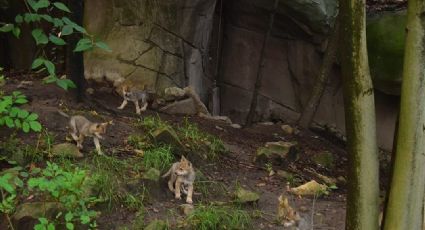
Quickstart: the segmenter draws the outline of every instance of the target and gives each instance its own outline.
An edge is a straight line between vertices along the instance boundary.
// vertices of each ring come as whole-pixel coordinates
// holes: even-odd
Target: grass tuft
[[[167,170],[175,160],[171,150],[171,148],[172,147],[163,145],[158,147],[157,147],[146,150],[144,155],[143,158],[143,165],[146,170],[152,168],[154,168],[160,170],[160,171]]]
[[[248,229],[252,228],[250,215],[245,211],[234,207],[218,206],[209,205],[205,206],[202,205],[195,208],[195,209],[186,219],[185,224],[191,229],[203,230],[218,229]]]

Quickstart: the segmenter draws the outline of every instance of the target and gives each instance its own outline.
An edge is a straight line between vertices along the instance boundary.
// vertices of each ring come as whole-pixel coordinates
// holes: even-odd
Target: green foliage
[[[83,184],[88,178],[86,171],[76,168],[73,170],[66,170],[54,163],[47,162],[47,167],[39,172],[34,174],[32,178],[27,181],[28,189],[35,193],[42,194],[43,197],[48,196],[49,200],[53,200],[62,203],[66,211],[65,215],[58,214],[56,218],[62,217],[68,229],[73,229],[74,224],[78,223],[92,227],[96,226],[95,217],[96,219],[97,214],[94,210],[89,210],[89,207],[100,201],[95,197],[88,197],[86,196]],[[49,223],[40,221],[41,227]]]
[[[39,222],[34,229],[55,229],[56,223],[63,223],[69,229],[74,229],[74,224],[78,224],[85,225],[91,229],[96,228],[96,221],[97,213],[89,208],[100,200],[95,197],[90,197],[85,194],[84,182],[89,178],[84,170],[77,168],[70,170],[66,170],[54,163],[47,162],[47,166],[43,169],[37,168],[32,169],[29,173],[23,170],[22,167],[17,167],[7,170],[9,171],[0,177],[0,189],[2,197],[2,203],[0,203],[0,211],[10,216],[14,213],[19,202],[17,197],[26,196],[29,194],[35,195],[35,199],[45,202],[58,202],[63,206],[64,212],[58,212],[55,218],[50,220],[46,217],[39,218]]]
[[[215,206],[209,205],[207,206],[202,206],[196,207],[194,211],[187,217],[185,223],[189,229],[206,230],[215,229],[219,230],[220,229],[248,229],[252,228],[250,215],[245,211],[233,207]]]
[[[25,0],[25,2],[28,6],[28,12],[16,15],[15,19],[15,23],[1,23],[0,32],[12,33],[15,37],[19,38],[21,30],[20,28],[23,23],[29,24],[32,28],[31,34],[37,46],[38,46],[42,49],[50,43],[57,46],[63,46],[67,44],[64,38],[78,32],[83,34],[83,38],[79,40],[74,49],[74,52],[78,52],[89,51],[96,47],[106,51],[111,52],[111,49],[103,42],[95,40],[94,36],[90,34],[82,27],[65,16],[59,17],[62,15],[67,15],[73,12],[62,2],[52,2],[48,0]],[[42,54],[32,62],[32,69],[42,71],[47,70],[48,75],[45,79],[44,83],[55,83],[60,87],[66,90],[70,88],[76,88],[75,84],[70,80],[65,78],[57,78],[55,64],[48,60],[44,52],[38,52]],[[61,31],[55,35],[55,31]]]
[[[166,170],[170,167],[174,160],[174,157],[171,151],[171,147],[169,146],[160,146],[145,151],[145,153],[143,157],[143,165],[145,169],[155,168],[161,171]]]
[[[21,109],[17,107],[28,102],[25,95],[18,91],[13,91],[12,95],[0,96],[0,126],[6,126],[9,128],[15,128],[20,129],[26,133],[30,131],[40,132],[42,127],[38,120],[38,114],[28,112],[27,110]]]

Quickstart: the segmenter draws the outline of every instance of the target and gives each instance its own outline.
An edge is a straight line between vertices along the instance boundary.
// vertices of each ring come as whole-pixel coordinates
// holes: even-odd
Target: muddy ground
[[[329,195],[318,197],[296,197],[286,192],[288,187],[298,185],[315,178],[309,171],[313,170],[321,174],[334,178],[346,178],[344,173],[347,162],[347,156],[342,146],[321,137],[317,134],[302,129],[298,135],[285,135],[280,127],[284,123],[264,124],[257,124],[249,128],[236,129],[223,122],[209,120],[197,117],[188,117],[189,121],[194,122],[204,131],[217,136],[224,142],[229,153],[212,162],[193,162],[196,167],[201,170],[208,180],[216,182],[230,191],[238,184],[247,189],[255,191],[262,194],[258,204],[243,206],[244,209],[260,213],[254,220],[254,229],[283,229],[275,221],[278,196],[283,193],[288,195],[293,206],[301,215],[300,229],[344,229],[345,213],[345,183],[337,182],[338,189],[331,191]],[[131,151],[125,151],[125,141],[130,134],[141,131],[135,130],[134,121],[140,117],[134,113],[132,105],[127,106],[124,111],[116,110],[121,101],[119,96],[106,88],[102,88],[86,99],[84,103],[75,103],[70,94],[54,85],[44,85],[37,79],[33,85],[19,90],[29,97],[30,103],[24,107],[40,115],[40,120],[44,127],[55,134],[55,143],[64,142],[67,135],[66,123],[68,121],[57,113],[57,108],[68,109],[70,113],[81,112],[93,120],[113,120],[114,124],[108,131],[105,139],[101,143],[105,153],[122,157],[133,154]],[[270,176],[264,165],[253,163],[254,155],[258,147],[262,146],[267,142],[280,140],[291,141],[297,141],[299,159],[294,162],[284,162],[280,165],[273,165],[273,171],[282,170],[293,173],[297,176],[296,184],[289,184],[277,174]],[[170,210],[177,210],[177,206],[184,201],[173,200],[173,195],[167,190],[164,179],[163,184],[157,194],[145,204],[145,219],[146,223],[154,219],[169,219],[173,223],[174,214],[170,214]],[[99,229],[118,229],[131,223],[135,217],[135,213],[123,207],[115,207],[111,210],[105,211],[98,221]],[[322,151],[329,151],[334,154],[336,166],[332,169],[327,169],[311,161],[311,157]],[[207,201],[226,201],[230,199],[230,195],[223,190],[223,194],[215,194],[201,199],[199,195],[194,197],[194,204]],[[17,86],[25,77],[17,78],[13,77],[3,89],[7,92],[15,90]],[[180,116],[172,116],[159,113],[160,118],[176,125],[183,121],[184,117]],[[33,143],[37,138],[37,134],[25,134],[18,132],[18,136],[28,143]],[[86,140],[84,148],[86,157],[90,157],[90,152],[94,147],[91,140]],[[5,128],[1,128],[0,137],[7,138],[12,132]],[[155,111],[149,110],[141,116],[156,115]]]

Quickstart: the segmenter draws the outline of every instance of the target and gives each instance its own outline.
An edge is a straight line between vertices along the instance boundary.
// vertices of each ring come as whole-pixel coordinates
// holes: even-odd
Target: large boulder
[[[400,95],[402,76],[405,40],[406,30],[405,31],[406,21],[406,11],[401,11],[391,12],[385,11],[367,19],[367,39],[370,69],[375,88],[385,93],[395,95]]]

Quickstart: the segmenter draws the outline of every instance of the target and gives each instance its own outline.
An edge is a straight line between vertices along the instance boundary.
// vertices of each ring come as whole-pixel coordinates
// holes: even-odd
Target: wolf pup
[[[79,115],[71,116],[61,111],[57,111],[63,116],[69,118],[70,133],[72,137],[76,142],[79,149],[83,148],[84,137],[92,137],[97,151],[99,155],[102,155],[103,153],[100,146],[99,140],[104,138],[100,135],[106,133],[106,129],[109,124],[112,124],[112,121],[103,123],[98,123],[92,122],[83,116]]]
[[[121,110],[124,109],[128,102],[129,101],[133,102],[135,106],[136,110],[136,113],[140,115],[142,111],[145,111],[148,105],[149,94],[147,90],[130,90],[130,86],[126,85],[122,86],[122,92],[123,100],[122,104],[117,108]],[[139,101],[142,101],[142,104],[139,108]]]
[[[171,192],[174,192],[176,199],[181,199],[181,191],[187,195],[186,202],[190,204],[194,202],[192,201],[193,189],[193,184],[195,180],[195,172],[193,168],[191,163],[183,155],[180,161],[173,164],[167,173],[162,176],[164,178],[170,175],[170,178],[168,182],[168,186]]]

